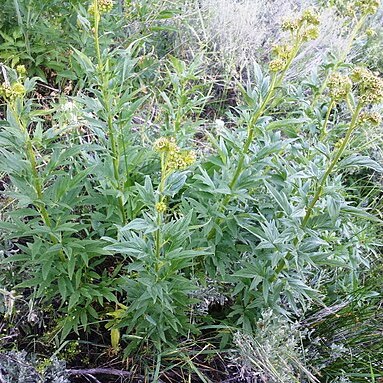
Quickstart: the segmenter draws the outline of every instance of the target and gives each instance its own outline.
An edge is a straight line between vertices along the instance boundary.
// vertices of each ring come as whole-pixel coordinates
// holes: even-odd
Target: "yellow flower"
[[[351,79],[347,76],[339,73],[333,73],[329,78],[328,84],[329,92],[330,97],[334,100],[338,101],[346,98],[352,87],[352,83]]]
[[[111,11],[113,7],[113,0],[98,0],[98,4],[100,12],[101,13],[106,13]]]
[[[113,0],[97,0],[97,4],[99,13],[101,14],[110,12],[112,10],[113,6],[114,5]],[[95,10],[94,3],[93,3],[89,6],[88,11],[90,15],[94,15],[95,14]]]
[[[377,11],[380,5],[380,1],[378,0],[359,0],[355,2],[355,6],[361,13],[366,15],[371,14],[375,14]]]
[[[165,157],[166,171],[180,170],[186,168],[194,163],[196,159],[196,154],[192,151],[181,151],[174,138],[161,137],[154,142],[153,146],[154,150],[161,153],[165,153]]]
[[[25,93],[25,89],[24,85],[18,82],[15,82],[11,87],[11,91],[13,96],[17,97],[19,96],[23,96]]]
[[[21,76],[24,76],[27,72],[26,67],[23,65],[17,65],[16,68],[17,73]]]
[[[377,35],[377,32],[373,29],[372,28],[368,28],[365,33],[367,33],[365,34],[369,37],[373,37]]]
[[[0,85],[0,96],[5,97],[3,98],[8,98],[10,95],[11,89],[10,91],[10,87],[11,86],[7,85],[5,82]]]
[[[196,160],[196,155],[194,151],[188,151],[184,157],[184,161],[185,159],[186,166],[191,166]]]
[[[269,67],[270,71],[275,72],[281,71],[285,69],[286,67],[286,62],[284,59],[278,58],[271,61],[270,60]]]
[[[170,153],[169,151],[169,155],[168,168],[171,170],[181,170],[185,169],[190,166],[195,162],[196,158],[194,151],[183,151],[181,152],[176,152]]]
[[[292,52],[292,47],[286,44],[282,45],[274,45],[272,49],[272,52],[281,59],[288,60]]]
[[[315,25],[316,26],[320,24],[320,22],[318,14],[312,9],[308,9],[304,11],[301,16],[300,19],[301,22],[307,22],[307,24]]]
[[[317,26],[311,25],[313,26],[310,26],[302,32],[302,37],[304,41],[314,40],[318,38],[319,34],[319,29]]]
[[[356,67],[350,76],[353,82],[357,84],[360,97],[360,101],[364,104],[377,104],[383,101],[383,79],[377,76],[372,72],[366,68],[360,67]]]
[[[156,211],[160,213],[164,213],[167,209],[167,207],[165,203],[161,201],[161,202],[156,203],[155,207]]]
[[[24,85],[19,82],[17,82],[11,85],[4,83],[3,82],[0,86],[0,96],[4,97],[6,99],[10,99],[10,100],[23,96],[26,92]]]
[[[360,123],[369,124],[376,126],[380,125],[382,121],[382,116],[381,114],[377,112],[364,111],[360,113],[359,117],[359,121]]]
[[[299,28],[299,24],[298,20],[295,20],[287,19],[282,22],[281,29],[284,31],[288,31],[292,32],[298,30]]]
[[[160,137],[154,142],[153,146],[154,150],[158,151],[159,152],[167,151],[168,149],[169,144],[169,140],[165,137]]]

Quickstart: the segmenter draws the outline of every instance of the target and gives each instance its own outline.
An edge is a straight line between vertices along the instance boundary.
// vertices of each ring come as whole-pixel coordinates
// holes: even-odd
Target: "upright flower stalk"
[[[312,213],[313,209],[320,198],[321,197],[328,178],[335,166],[338,162],[348,144],[349,144],[352,134],[357,126],[359,114],[363,106],[363,103],[358,103],[353,114],[351,122],[347,131],[344,138],[340,141],[341,143],[339,147],[336,151],[334,156],[332,160],[329,164],[310,203],[306,211],[306,213],[302,221],[302,226],[305,227]]]
[[[325,77],[320,88],[313,98],[312,106],[316,106],[319,99],[323,94],[332,76],[344,62],[351,50],[355,40],[361,30],[365,24],[369,16],[376,13],[380,5],[380,0],[359,0],[351,3],[347,8],[347,13],[350,17],[356,21],[351,31],[346,45],[339,57],[339,58],[332,68],[328,68],[325,73]]]
[[[155,233],[155,252],[157,260],[159,260],[161,256],[162,242],[160,229],[164,213],[167,211],[166,197],[164,193],[167,179],[173,172],[186,169],[194,163],[196,159],[195,151],[187,150],[181,150],[174,138],[161,137],[155,141],[153,147],[156,152],[160,154],[161,162],[161,177],[158,189],[158,199],[155,205],[157,229]]]
[[[254,138],[256,124],[268,108],[277,90],[281,84],[286,74],[303,43],[310,40],[318,38],[319,32],[319,16],[311,9],[307,9],[296,19],[283,21],[281,28],[284,32],[289,32],[292,43],[292,45],[287,44],[275,46],[273,50],[275,57],[269,64],[269,69],[271,73],[271,79],[269,89],[267,93],[256,112],[252,115],[247,126],[247,137],[238,161],[237,167],[231,180],[228,186],[232,189],[235,185],[243,170],[244,162],[245,158],[249,151],[250,146]],[[222,203],[225,208],[230,199],[228,195]]]
[[[365,106],[377,104],[383,100],[383,79],[376,76],[367,68],[358,67],[353,70],[350,77],[335,72],[330,78],[328,84],[329,92],[331,99],[330,106],[337,101],[348,100],[351,89],[354,84],[356,91],[359,97],[355,109],[351,110],[352,116],[351,121],[347,130],[344,138],[340,140],[334,152],[333,158],[330,162],[326,170],[312,199],[307,208],[306,213],[302,221],[302,227],[306,226],[316,204],[322,195],[328,178],[335,166],[338,162],[352,138],[352,134],[361,123],[366,123],[378,124],[380,120],[379,114],[366,111],[361,112]]]
[[[323,140],[327,135],[327,127],[332,109],[336,106],[335,105],[343,100],[347,100],[349,92],[350,92],[352,87],[352,83],[351,79],[347,76],[340,73],[333,73],[329,78],[328,85],[329,91],[330,101],[326,115],[325,120],[321,128],[320,139]]]
[[[270,107],[276,92],[283,81],[287,72],[303,43],[318,37],[319,33],[319,17],[313,9],[306,9],[298,18],[284,21],[281,26],[282,30],[289,33],[292,44],[288,44],[276,45],[273,49],[274,59],[270,61],[269,66],[271,77],[269,88],[267,92],[256,111],[252,115],[247,125],[247,136],[239,156],[238,162],[232,178],[228,186],[232,190],[235,186],[244,169],[245,158],[248,154],[256,132],[256,126],[259,120]],[[221,202],[219,209],[221,213],[225,210],[232,197],[229,193]],[[214,226],[208,234],[208,239],[212,239],[216,231]],[[219,225],[224,219],[218,218],[215,223]]]
[[[104,104],[106,115],[106,120],[108,132],[108,137],[110,141],[110,146],[112,157],[113,173],[116,184],[113,186],[119,191],[118,204],[123,225],[126,224],[126,210],[125,212],[124,189],[120,175],[120,155],[113,122],[114,114],[111,108],[111,96],[108,85],[108,76],[106,72],[106,63],[104,63],[101,53],[99,34],[99,28],[102,14],[110,11],[113,7],[113,0],[94,0],[88,11],[93,17],[94,23],[93,32],[97,61],[97,71],[100,78],[100,88]]]
[[[329,79],[328,84],[330,99],[331,99],[329,108],[337,102],[346,101],[352,115],[350,123],[344,137],[340,139],[334,149],[332,158],[322,176],[310,202],[307,207],[306,212],[301,222],[301,227],[305,228],[313,214],[316,205],[323,195],[324,190],[328,179],[349,144],[356,129],[361,125],[366,124],[379,125],[382,119],[380,114],[375,112],[370,112],[367,107],[371,105],[378,104],[383,101],[383,79],[376,76],[367,68],[357,67],[352,72],[350,76],[338,73],[333,73]],[[292,253],[290,251],[284,259],[279,260],[273,276],[268,280],[271,282],[275,281],[277,277],[284,269],[286,264],[292,257]],[[350,94],[352,88],[355,88],[355,96],[357,96],[357,103],[355,108],[352,107]],[[298,245],[300,240],[297,237],[294,242],[294,246]]]
[[[24,79],[26,72],[24,65],[20,65],[15,69],[19,79],[11,84],[6,76],[5,69],[3,73],[5,81],[0,86],[0,96],[4,98],[7,103],[7,112],[12,116],[24,138],[25,152],[26,157],[31,167],[32,182],[32,186],[36,194],[36,198],[34,204],[41,217],[43,223],[48,227],[52,229],[52,222],[47,209],[43,200],[43,180],[42,180],[38,170],[38,165],[37,156],[35,152],[30,134],[26,126],[21,117],[23,105],[23,101],[26,90],[22,82]],[[60,242],[55,235],[50,234],[50,238],[53,244],[57,244]],[[66,259],[61,249],[58,253],[62,259]]]

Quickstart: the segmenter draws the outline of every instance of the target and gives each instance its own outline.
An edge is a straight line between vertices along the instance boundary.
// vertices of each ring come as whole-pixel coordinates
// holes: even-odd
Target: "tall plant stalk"
[[[300,34],[302,27],[296,31],[295,41],[284,67],[280,72],[272,72],[270,85],[268,91],[258,109],[251,117],[247,127],[247,136],[238,160],[235,172],[229,184],[229,188],[232,190],[235,186],[239,178],[243,171],[245,159],[249,151],[251,143],[253,142],[256,131],[256,127],[257,123],[271,105],[276,92],[284,80],[285,76],[298,52],[303,42],[303,40]],[[223,200],[221,204],[220,211],[224,211],[233,196],[227,195]],[[211,238],[214,233],[214,228],[208,237]],[[220,218],[218,222],[223,221]]]
[[[119,168],[120,162],[120,154],[115,134],[113,122],[114,114],[111,108],[111,97],[108,85],[108,77],[105,72],[105,64],[102,59],[99,36],[99,28],[101,17],[99,7],[98,0],[93,0],[94,22],[94,38],[97,61],[97,71],[101,81],[100,87],[107,118],[107,123],[108,137],[110,141],[110,146],[112,157],[113,173],[116,184],[114,186],[119,191],[118,204],[121,216],[122,224],[126,225],[126,214],[124,200],[123,196],[124,192],[124,188],[121,180]]]
[[[357,122],[359,114],[363,106],[363,103],[358,103],[354,111],[350,125],[347,131],[345,136],[342,140],[342,142],[335,154],[334,157],[328,166],[310,203],[308,207],[305,215],[302,221],[302,227],[305,227],[309,219],[316,204],[320,198],[323,192],[326,183],[329,176],[338,162],[344,151],[351,139],[352,134],[355,129]]]
[[[53,229],[52,222],[48,211],[43,201],[44,197],[43,190],[43,180],[42,180],[38,170],[37,159],[36,154],[33,147],[32,140],[29,133],[27,128],[20,118],[20,115],[16,109],[16,101],[11,101],[8,105],[8,111],[16,122],[25,139],[25,152],[28,162],[30,163],[33,181],[32,184],[36,194],[37,200],[35,203],[35,206],[40,215],[43,222],[48,228]],[[59,241],[54,234],[50,234],[50,239],[55,246]],[[65,256],[61,248],[59,254],[61,260],[65,260]]]
[[[31,169],[33,181],[33,187],[35,190],[38,201],[37,208],[45,225],[51,228],[51,221],[43,200],[43,192],[42,181],[38,172],[36,155],[34,151],[31,139],[29,133],[27,129],[20,119],[19,115],[12,104],[8,104],[8,110],[16,122],[20,130],[23,134],[25,139],[25,149],[27,158],[31,166]]]
[[[327,181],[334,168],[340,159],[349,143],[352,137],[352,133],[353,133],[357,125],[358,119],[360,112],[363,107],[363,103],[359,102],[356,107],[353,113],[351,121],[344,138],[343,138],[339,147],[336,151],[333,158],[328,165],[325,172],[320,181],[318,186],[315,191],[312,199],[307,208],[305,215],[302,220],[301,225],[302,228],[306,227],[309,220],[312,215],[314,208],[320,199],[322,195]],[[285,259],[281,259],[276,268],[275,273],[270,280],[271,282],[277,279],[278,273],[281,273],[284,268],[286,263]],[[288,253],[286,256],[287,261],[291,258],[292,254]],[[295,247],[299,242],[299,240],[297,237],[294,242]]]
[[[346,46],[343,50],[337,61],[332,68],[329,68],[326,70],[325,77],[319,90],[315,95],[312,104],[313,107],[315,107],[327,86],[330,77],[332,73],[336,72],[338,69],[345,61],[352,48],[354,42],[358,34],[365,23],[367,19],[368,15],[364,14],[358,21],[354,26],[351,32]]]

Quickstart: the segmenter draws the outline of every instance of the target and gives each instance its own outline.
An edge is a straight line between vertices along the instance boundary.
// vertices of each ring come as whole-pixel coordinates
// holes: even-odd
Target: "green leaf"
[[[277,203],[283,210],[286,214],[290,216],[292,212],[292,208],[290,204],[286,195],[281,191],[276,190],[273,186],[271,186],[268,182],[264,181],[265,184],[267,188],[274,198]]]
[[[69,299],[68,307],[68,311],[72,310],[78,302],[80,297],[80,293],[78,291],[74,291],[71,295]]]
[[[361,156],[353,154],[339,162],[338,167],[341,169],[345,169],[351,167],[357,166],[366,167],[374,170],[377,172],[383,172],[383,167],[375,161],[373,160],[369,157],[365,156]]]
[[[74,254],[72,254],[72,255],[69,259],[67,268],[68,274],[69,279],[72,280],[76,264],[76,258]]]
[[[42,267],[42,276],[44,281],[47,280],[48,276],[50,273],[52,268],[53,260],[52,258],[47,258],[49,259],[44,259]]]
[[[15,254],[0,260],[0,264],[7,264],[13,262],[26,262],[30,261],[30,256],[26,254]]]
[[[184,185],[186,181],[187,177],[187,173],[185,172],[173,172],[166,180],[165,187],[163,193],[165,195],[167,195],[173,197]]]
[[[64,341],[72,330],[73,330],[74,324],[72,320],[71,320],[68,315],[65,320],[64,325],[61,332],[60,343],[63,343]]]
[[[63,303],[66,300],[67,296],[66,280],[62,277],[58,279],[58,286],[59,292],[61,296]]]
[[[157,229],[153,222],[140,218],[136,218],[119,230],[123,233],[130,230],[139,231],[144,231],[145,233],[149,233],[154,231]]]
[[[341,206],[340,211],[343,213],[347,213],[352,215],[353,216],[364,218],[368,220],[377,222],[378,223],[383,223],[383,221],[374,215],[373,215],[369,213],[364,209],[344,204],[344,205]]]
[[[73,47],[71,48],[73,51],[73,57],[80,65],[85,72],[90,73],[94,72],[95,71],[95,67],[91,60],[85,54]]]

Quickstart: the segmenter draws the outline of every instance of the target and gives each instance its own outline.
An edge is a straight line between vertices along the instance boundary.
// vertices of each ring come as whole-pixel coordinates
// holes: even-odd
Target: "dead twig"
[[[91,368],[89,369],[67,369],[66,372],[69,375],[112,375],[122,377],[132,377],[134,373],[127,371],[111,368]]]
[[[89,379],[87,379],[88,381],[89,382],[93,381],[95,383],[101,383],[97,378],[92,375],[88,375],[84,377],[89,378]],[[90,379],[92,379],[93,380],[88,380]]]
[[[92,377],[97,383],[97,379],[93,376],[96,375],[112,375],[122,377],[124,378],[131,377],[140,379],[144,379],[144,376],[140,375],[136,375],[135,373],[128,371],[121,370],[112,368],[92,368],[88,369],[65,369],[66,373],[70,376],[77,375]],[[164,383],[163,381],[159,380],[158,379],[158,383]]]

